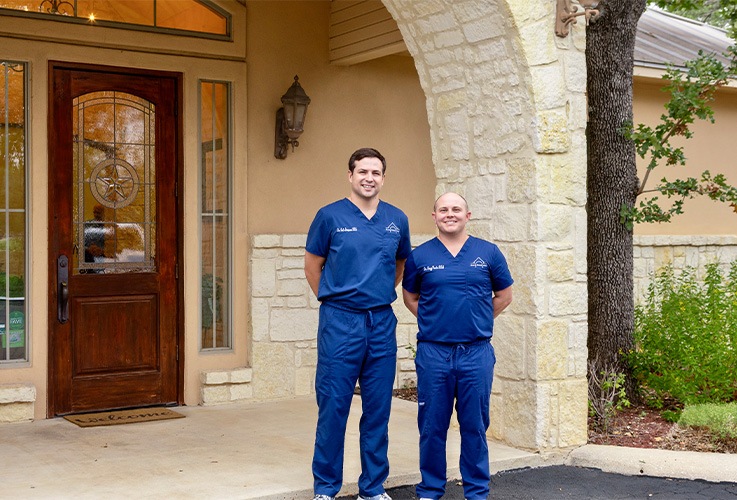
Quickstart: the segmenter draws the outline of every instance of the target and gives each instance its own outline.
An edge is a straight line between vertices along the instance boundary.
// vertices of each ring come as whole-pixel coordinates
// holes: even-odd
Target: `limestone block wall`
[[[695,235],[691,236],[681,235],[675,236],[635,236],[633,252],[634,260],[634,284],[636,301],[642,299],[646,294],[654,275],[665,266],[672,265],[676,271],[689,267],[695,268],[702,273],[708,263],[720,262],[726,274],[731,263],[737,259],[737,235]]]
[[[314,394],[314,383],[317,358],[317,345],[316,340],[319,303],[313,295],[305,278],[303,270],[306,234],[262,234],[252,236],[251,273],[252,351],[252,379],[250,383],[253,398],[262,400]],[[417,330],[415,319],[401,302],[401,291],[398,287],[398,300],[392,305],[399,322],[397,329],[398,354],[396,388],[416,385],[414,362],[415,337]],[[413,247],[431,236],[412,236]]]
[[[200,372],[200,402],[204,406],[223,404],[252,399],[253,395],[253,390],[251,386],[252,374],[252,368],[241,367],[230,370],[208,370]]]
[[[20,383],[16,384],[6,384],[0,385],[0,423],[23,422],[33,420],[34,414],[34,408],[36,397],[36,390],[34,385],[30,383]]]

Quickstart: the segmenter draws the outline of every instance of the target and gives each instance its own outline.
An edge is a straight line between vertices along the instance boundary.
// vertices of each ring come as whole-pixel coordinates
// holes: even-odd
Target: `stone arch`
[[[507,256],[517,284],[513,306],[497,323],[494,342],[498,359],[492,398],[492,436],[513,446],[548,452],[586,443],[586,381],[586,263],[585,168],[585,69],[583,29],[574,29],[568,40],[554,38],[555,2],[537,0],[382,0],[396,21],[415,63],[426,100],[438,194],[452,189],[465,195],[473,212],[472,233],[498,243]]]

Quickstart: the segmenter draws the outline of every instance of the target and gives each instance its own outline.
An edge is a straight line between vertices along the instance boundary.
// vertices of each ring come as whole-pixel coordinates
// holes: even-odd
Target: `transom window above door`
[[[116,0],[0,0],[0,9],[7,9],[31,16],[53,17],[58,20],[80,23],[86,23],[163,32],[184,32],[189,35],[225,38],[230,36],[231,19],[229,14],[207,0],[137,0],[133,2]]]

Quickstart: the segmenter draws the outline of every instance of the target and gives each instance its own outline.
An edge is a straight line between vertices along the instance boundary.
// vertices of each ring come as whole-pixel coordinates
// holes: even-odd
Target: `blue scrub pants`
[[[418,381],[418,424],[420,435],[420,463],[421,481],[416,488],[416,493],[419,498],[439,499],[445,492],[446,480],[446,443],[454,399],[460,428],[461,440],[460,471],[463,479],[464,497],[469,500],[486,499],[489,493],[490,474],[488,448],[486,434],[489,424],[489,405],[495,361],[494,351],[488,339],[472,343],[451,345],[428,342],[419,342],[415,361]]]
[[[364,497],[376,496],[384,492],[383,484],[389,473],[388,455],[388,425],[396,367],[396,318],[390,306],[370,311],[345,310],[324,302],[320,307],[318,333],[318,356],[315,386],[318,409],[318,418],[313,461],[314,493],[336,497],[342,486],[345,432],[356,381],[361,384],[362,414],[359,425],[362,472],[358,480],[359,492]]]

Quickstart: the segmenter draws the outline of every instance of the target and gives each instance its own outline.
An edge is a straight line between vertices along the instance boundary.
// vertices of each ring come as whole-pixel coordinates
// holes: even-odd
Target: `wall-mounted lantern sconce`
[[[303,131],[303,129],[307,108],[311,101],[299,83],[298,76],[295,75],[293,84],[281,98],[283,106],[278,110],[276,115],[275,138],[275,149],[274,154],[277,159],[285,159],[287,156],[287,148],[290,144],[293,151],[299,144],[298,139]]]
[[[595,8],[599,5],[599,0],[578,0],[578,5],[573,4],[571,0],[557,0],[556,13],[556,21],[555,32],[558,37],[565,38],[569,33],[570,25],[576,23],[576,18],[580,16],[584,16],[587,27],[590,19],[595,19],[601,12]],[[579,5],[584,10],[578,12]]]

